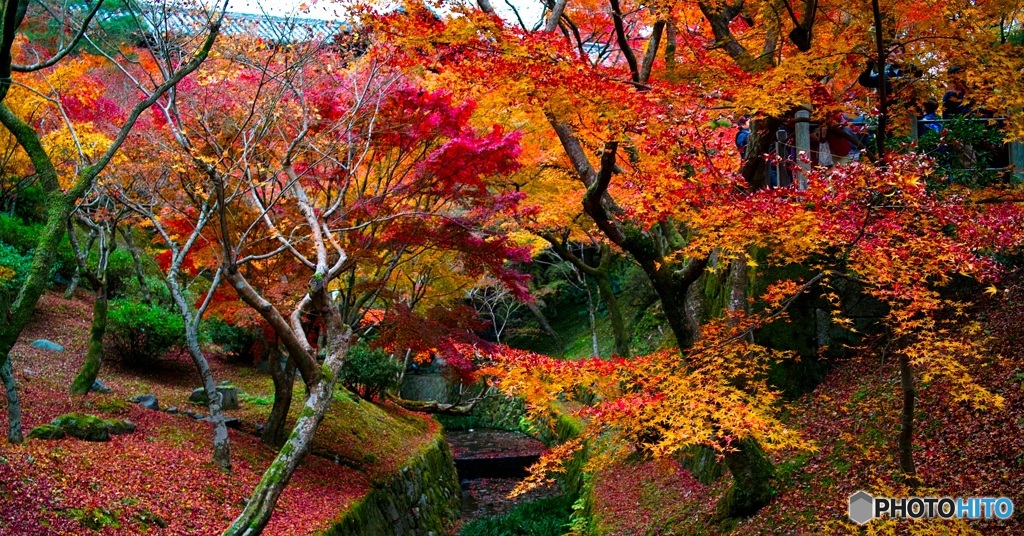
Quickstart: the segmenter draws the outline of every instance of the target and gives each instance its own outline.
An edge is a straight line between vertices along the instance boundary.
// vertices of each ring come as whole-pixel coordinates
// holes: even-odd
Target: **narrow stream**
[[[546,448],[540,441],[520,433],[502,430],[479,429],[463,431],[451,431],[444,433],[451,448],[462,489],[462,522],[504,514],[517,504],[556,494],[558,490],[552,487],[541,489],[511,499],[507,496],[527,474],[527,468],[536,461]]]

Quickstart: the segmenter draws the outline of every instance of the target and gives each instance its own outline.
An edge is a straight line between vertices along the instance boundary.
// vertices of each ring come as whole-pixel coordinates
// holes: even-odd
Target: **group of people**
[[[848,164],[859,159],[861,154],[868,151],[866,121],[848,118],[840,113],[834,120],[810,124],[810,148],[809,155],[812,165],[826,167]],[[790,117],[787,122],[781,126],[778,132],[779,143],[770,145],[768,153],[771,158],[779,150],[785,159],[796,159],[796,153],[794,119]],[[742,158],[747,157],[747,147],[750,136],[750,118],[745,116],[736,121],[737,130],[735,138],[735,144]],[[778,185],[778,179],[774,178],[773,185]]]
[[[852,118],[840,113],[835,113],[820,121],[811,123],[808,155],[813,166],[828,167],[847,164],[858,160],[862,154],[870,154],[870,140],[865,116]],[[919,97],[909,99],[911,107],[919,110],[917,128],[918,139],[933,132],[944,134],[952,120],[962,117],[991,117],[982,110],[977,110],[966,94],[966,86],[963,69],[954,65],[947,70],[947,89],[940,101],[932,98],[922,103]],[[886,86],[893,98],[898,100],[910,93],[910,88],[905,86],[916,86],[915,93],[922,91],[920,84],[911,84],[921,80],[923,74],[919,69],[909,68],[906,74],[901,67],[889,65],[886,72]],[[768,155],[773,158],[778,150],[784,160],[796,160],[798,156],[794,138],[795,121],[791,115],[782,125],[777,134],[779,142],[768,144]],[[750,116],[743,116],[736,121],[735,143],[741,158],[748,158],[748,142],[750,138]],[[956,144],[961,167],[968,168],[974,167],[975,159],[974,151],[969,143],[960,142]],[[877,89],[881,83],[876,66],[870,64],[858,81],[863,86]],[[818,91],[826,93],[823,83]],[[778,178],[773,178],[773,183],[777,183]],[[994,160],[1001,161],[998,155]],[[772,175],[777,173],[773,168]]]

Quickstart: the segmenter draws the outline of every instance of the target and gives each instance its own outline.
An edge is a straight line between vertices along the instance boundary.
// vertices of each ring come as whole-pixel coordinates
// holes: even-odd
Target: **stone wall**
[[[452,456],[448,446],[439,433],[434,441],[405,467],[386,481],[374,486],[371,492],[359,502],[351,507],[341,519],[323,534],[327,536],[442,536],[446,534],[460,515],[461,492]]]

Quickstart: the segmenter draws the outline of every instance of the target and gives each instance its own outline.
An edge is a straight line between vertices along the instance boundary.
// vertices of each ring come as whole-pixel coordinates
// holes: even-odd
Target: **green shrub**
[[[21,253],[27,253],[35,248],[42,233],[43,229],[43,225],[39,224],[28,224],[18,217],[5,214],[0,214],[0,242],[16,248]]]
[[[30,183],[26,185],[21,177],[0,178],[0,182],[5,190],[5,197],[0,197],[0,204],[6,212],[26,222],[43,222],[46,218],[46,194],[38,184]]]
[[[481,519],[466,524],[459,533],[459,536],[561,536],[567,532],[573,505],[572,499],[566,495],[545,498],[521,504],[503,516]]]
[[[52,259],[52,266],[50,272],[50,279],[55,282],[66,284],[70,282],[77,266],[77,260],[68,238],[65,234]]]
[[[241,363],[253,364],[257,362],[263,357],[262,342],[257,331],[248,327],[237,325],[233,325],[219,318],[212,318],[203,323],[203,333],[205,338],[225,351],[231,359]]]
[[[367,400],[378,398],[387,391],[397,386],[397,380],[403,365],[387,352],[381,349],[374,349],[364,344],[357,344],[351,348],[347,359],[341,371],[341,381],[345,387]]]
[[[31,263],[31,258],[27,255],[21,254],[15,247],[0,242],[0,310],[4,310],[14,300],[21,285],[28,273]]]
[[[109,353],[119,359],[127,366],[144,366],[151,365],[170,348],[184,343],[184,323],[180,316],[157,306],[123,300],[112,300],[109,310],[105,346]]]
[[[124,249],[117,249],[110,254],[108,261],[107,270],[108,292],[110,296],[124,297],[130,281],[135,278],[134,266],[134,262],[130,252]],[[90,253],[88,261],[90,266],[94,267],[98,261],[99,248],[94,248]]]
[[[169,291],[164,281],[161,277],[152,275],[144,275],[146,286],[153,302],[166,308],[174,308],[174,303]],[[119,297],[140,301],[144,301],[144,296],[140,287],[137,277],[130,277],[124,283],[124,287]]]

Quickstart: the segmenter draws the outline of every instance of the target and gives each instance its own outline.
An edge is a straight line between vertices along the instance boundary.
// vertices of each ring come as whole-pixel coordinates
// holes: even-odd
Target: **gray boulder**
[[[200,387],[193,390],[189,397],[189,402],[198,405],[208,405],[209,401],[206,392],[204,388]]]
[[[105,385],[100,379],[96,379],[92,385],[91,390],[95,392],[105,394],[110,393],[113,391]]]
[[[237,388],[228,382],[223,382],[216,387],[222,398],[222,409],[227,410],[238,409],[239,406]],[[201,387],[193,390],[189,398],[190,402],[197,405],[207,406],[209,402],[205,389]]]
[[[32,347],[45,350],[59,352],[63,352],[64,348],[60,345],[54,342],[44,339],[39,339],[32,342],[31,345]]]
[[[139,395],[133,398],[132,401],[138,404],[147,409],[155,411],[159,411],[159,405],[158,400],[156,396],[151,394],[146,394],[142,395]]]

